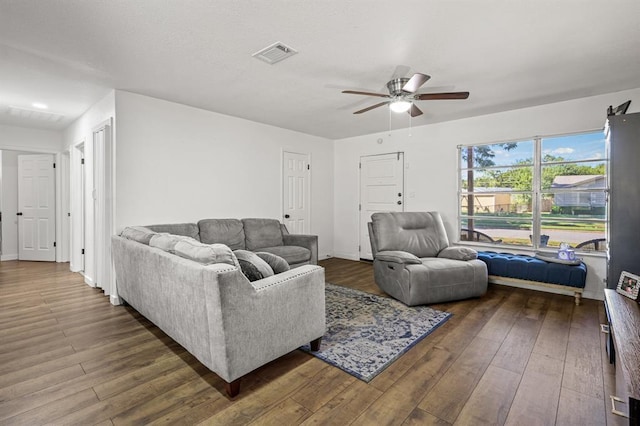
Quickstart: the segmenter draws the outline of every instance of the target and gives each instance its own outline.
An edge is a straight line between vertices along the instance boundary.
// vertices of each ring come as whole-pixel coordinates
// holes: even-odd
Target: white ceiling
[[[125,90],[332,139],[342,138],[409,126],[409,114],[391,115],[384,106],[358,116],[351,112],[378,103],[379,99],[339,93],[345,88],[386,93],[385,84],[390,78],[421,72],[433,76],[419,92],[470,91],[469,100],[420,101],[418,105],[425,113],[411,121],[414,126],[640,87],[640,0],[467,0],[367,1],[363,0],[269,1],[223,0],[0,0],[0,123],[32,127],[63,129],[113,88]],[[278,40],[300,51],[297,55],[271,66],[250,55]],[[65,115],[58,122],[16,117],[8,113],[9,106],[33,109],[32,102],[48,103],[49,111]]]

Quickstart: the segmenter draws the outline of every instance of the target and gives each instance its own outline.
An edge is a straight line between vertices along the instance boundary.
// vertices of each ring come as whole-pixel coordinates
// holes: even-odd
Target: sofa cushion
[[[182,257],[204,264],[226,263],[231,265],[238,266],[235,261],[235,257],[230,248],[222,244],[204,244],[195,240],[185,239],[175,244],[175,254]]]
[[[281,257],[286,260],[289,265],[294,265],[300,263],[308,262],[311,257],[311,251],[306,248],[298,246],[276,246],[272,247],[264,247],[259,250],[262,252],[268,252],[276,255]]]
[[[274,219],[263,219],[250,218],[246,219],[242,219],[244,230],[246,246],[247,250],[255,251],[260,250],[266,247],[282,246],[283,244],[282,230],[279,221]]]
[[[272,253],[264,252],[256,252],[255,254],[259,256],[263,260],[270,266],[275,274],[278,274],[290,270],[290,266],[285,259],[279,256]]]
[[[149,242],[149,246],[158,248],[173,254],[175,254],[175,247],[178,242],[185,240],[189,240],[196,241],[196,240],[190,237],[182,235],[176,235],[165,233],[159,233],[154,235],[153,235]]]
[[[407,252],[399,251],[382,251],[375,254],[375,259],[388,262],[402,264],[422,264],[422,262],[419,258],[412,254]]]
[[[372,215],[372,224],[378,251],[405,251],[413,254],[420,258],[429,257],[436,257],[439,252],[449,246],[449,242],[443,222],[438,212],[377,212]]]
[[[215,243],[224,244],[231,248],[232,250],[245,249],[245,234],[243,228],[243,223],[237,219],[203,219],[198,222],[198,226],[200,234],[200,240],[204,243],[211,244]]]
[[[240,265],[242,271],[249,281],[256,281],[274,275],[274,272],[267,262],[261,258],[255,253],[244,250],[236,250],[234,253]]]
[[[167,233],[175,235],[187,236],[195,239],[200,241],[199,232],[198,226],[194,223],[179,223],[175,224],[163,224],[151,225],[145,226],[148,228],[158,233]]]
[[[136,241],[144,244],[149,245],[151,238],[157,233],[152,230],[148,228],[140,226],[134,226],[130,227],[126,227],[121,233],[121,237]]]

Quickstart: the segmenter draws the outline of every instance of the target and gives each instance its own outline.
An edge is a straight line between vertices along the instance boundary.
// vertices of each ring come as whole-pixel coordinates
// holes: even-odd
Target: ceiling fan
[[[416,72],[411,78],[396,78],[391,80],[386,84],[390,94],[385,94],[348,90],[341,91],[343,93],[388,98],[389,100],[373,105],[355,112],[353,114],[360,114],[366,112],[384,105],[389,104],[390,109],[395,112],[403,112],[407,111],[413,118],[424,113],[415,105],[414,101],[421,100],[436,100],[467,99],[469,96],[469,92],[429,93],[415,93],[419,88],[430,79],[430,76]]]

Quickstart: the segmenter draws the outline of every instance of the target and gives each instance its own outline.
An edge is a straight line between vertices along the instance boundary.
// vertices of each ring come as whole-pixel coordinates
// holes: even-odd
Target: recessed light
[[[48,109],[48,106],[46,104],[38,102],[35,102],[31,104],[34,108],[43,109]]]

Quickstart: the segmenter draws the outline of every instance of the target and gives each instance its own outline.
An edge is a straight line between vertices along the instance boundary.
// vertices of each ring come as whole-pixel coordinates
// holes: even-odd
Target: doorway
[[[72,213],[70,223],[70,235],[71,241],[70,248],[70,267],[71,271],[80,273],[85,276],[85,269],[84,254],[86,228],[85,230],[86,217],[85,198],[87,190],[86,188],[85,167],[85,146],[84,139],[74,145],[70,152],[70,209]]]
[[[113,144],[112,133],[113,123],[112,119],[108,119],[94,128],[92,134],[91,159],[92,171],[85,170],[85,177],[91,180],[91,200],[84,205],[90,208],[86,210],[85,219],[85,237],[90,253],[85,259],[85,272],[90,271],[95,286],[101,288],[105,295],[113,295],[115,288],[115,276],[111,259],[111,237],[114,228],[113,217]],[[89,234],[93,238],[86,238]]]
[[[284,151],[283,154],[283,222],[291,234],[308,234],[311,232],[310,227],[310,158],[309,154],[296,153]]]
[[[404,211],[404,152],[365,156],[360,157],[360,225],[360,234],[359,255],[360,259],[373,260],[372,250],[369,238],[368,224],[371,220],[371,215],[376,212],[383,211]]]

